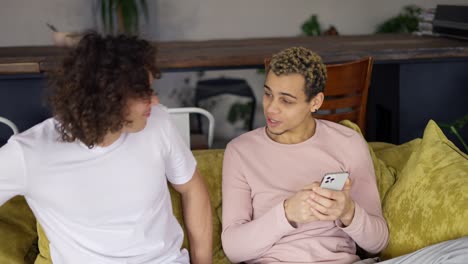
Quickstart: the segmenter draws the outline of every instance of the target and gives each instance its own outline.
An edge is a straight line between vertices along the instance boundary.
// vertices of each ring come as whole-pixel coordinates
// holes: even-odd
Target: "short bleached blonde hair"
[[[324,91],[327,78],[327,72],[326,67],[320,56],[310,50],[303,47],[291,47],[273,55],[269,65],[269,71],[271,71],[278,76],[291,74],[292,73],[296,73],[302,75],[305,79],[305,84],[304,91],[308,102],[319,93]]]

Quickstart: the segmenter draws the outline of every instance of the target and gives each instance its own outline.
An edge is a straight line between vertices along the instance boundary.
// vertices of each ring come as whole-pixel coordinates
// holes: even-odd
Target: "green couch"
[[[387,220],[390,232],[389,246],[379,255],[384,259],[396,257],[435,243],[468,235],[468,174],[468,156],[455,147],[443,134],[432,120],[427,126],[422,139],[417,139],[398,146],[385,143],[369,143],[369,148],[374,164],[384,215]],[[23,197],[16,196],[0,208],[0,263],[10,264],[23,263],[50,263],[47,239],[39,225],[36,228],[36,221]],[[213,213],[214,242],[213,249],[214,263],[230,263],[225,256],[221,244],[221,174],[223,155],[223,150],[202,150],[193,152],[198,162],[198,166],[207,183],[211,198]],[[180,197],[172,188],[171,190],[174,212],[182,224]],[[345,120],[342,124],[359,131],[356,125]],[[185,240],[184,247],[188,246]]]

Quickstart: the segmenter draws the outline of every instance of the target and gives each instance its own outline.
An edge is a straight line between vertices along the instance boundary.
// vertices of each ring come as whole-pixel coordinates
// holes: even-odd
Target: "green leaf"
[[[457,129],[461,129],[462,128],[466,125],[468,124],[468,114],[466,114],[466,115],[454,121],[454,125]]]
[[[446,129],[451,133],[454,134],[461,143],[465,149],[465,152],[468,153],[468,146],[463,139],[458,131],[458,130],[463,128],[464,126],[468,124],[468,114],[466,114],[466,115],[450,123],[438,123],[439,127]]]
[[[136,34],[138,34],[139,18],[139,12],[137,4],[137,2],[133,0],[129,0],[129,8],[131,15],[130,25],[130,29],[129,33]]]
[[[452,126],[451,128],[451,132],[456,136],[464,147],[465,148],[465,152],[468,153],[468,147],[467,145],[461,136],[458,132],[456,128]]]
[[[131,32],[131,27],[132,21],[131,23],[132,18],[132,14],[130,10],[129,3],[130,0],[120,0],[120,4],[119,8],[121,23],[123,26],[123,28],[120,28],[119,31],[121,33],[127,33]]]
[[[132,34],[138,34],[139,24],[141,11],[147,23],[149,16],[148,9],[148,5],[146,0],[101,0],[100,6],[101,10],[101,18],[103,26],[104,32],[111,34],[121,33]],[[114,25],[117,20],[118,24]]]

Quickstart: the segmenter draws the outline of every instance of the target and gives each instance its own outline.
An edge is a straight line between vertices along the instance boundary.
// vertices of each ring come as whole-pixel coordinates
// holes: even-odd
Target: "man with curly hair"
[[[356,253],[356,244],[368,252],[377,253],[387,245],[388,229],[382,211],[371,158],[365,140],[356,132],[339,124],[314,118],[312,114],[320,108],[324,99],[323,93],[327,79],[326,67],[318,55],[305,48],[294,47],[281,51],[273,56],[268,70],[264,86],[263,106],[266,126],[247,133],[231,141],[225,151],[223,170],[223,223],[222,242],[226,255],[234,262],[259,263],[350,263],[360,260]],[[348,171],[351,175],[341,192],[320,188],[319,183],[325,173]]]
[[[129,36],[103,37],[96,33],[86,33],[77,46],[63,61],[61,69],[51,77],[49,99],[54,117],[47,120],[20,134],[12,137],[7,144],[0,149],[0,204],[17,195],[23,194],[49,239],[51,259],[54,264],[67,263],[190,263],[189,254],[186,249],[181,250],[183,231],[173,214],[167,180],[181,195],[190,248],[191,263],[211,263],[212,237],[211,211],[208,192],[196,167],[196,161],[179,136],[166,111],[159,105],[151,87],[154,76],[158,77],[155,48],[146,41]]]

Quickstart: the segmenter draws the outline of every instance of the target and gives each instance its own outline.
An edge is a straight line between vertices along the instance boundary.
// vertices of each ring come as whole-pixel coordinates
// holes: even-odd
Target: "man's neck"
[[[298,131],[293,131],[291,130],[279,135],[271,133],[267,127],[267,134],[270,138],[279,143],[284,144],[297,144],[305,141],[312,137],[315,134],[316,130],[316,123],[315,119],[312,118],[311,122],[307,122],[307,124]]]
[[[116,141],[118,140],[122,133],[121,131],[117,132],[113,132],[115,133],[110,132],[108,133],[104,136],[104,140],[100,143],[97,145],[100,147],[106,147],[111,145]]]

